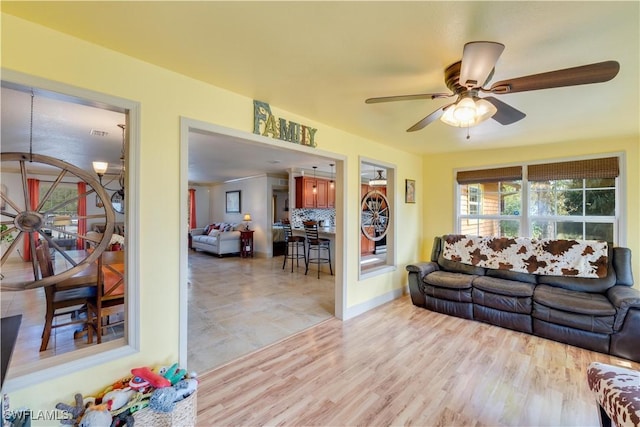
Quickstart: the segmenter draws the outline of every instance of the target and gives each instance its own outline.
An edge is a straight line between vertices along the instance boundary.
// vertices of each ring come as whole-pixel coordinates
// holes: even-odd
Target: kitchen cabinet
[[[321,178],[305,177],[296,177],[296,208],[331,208],[335,207],[335,189],[330,189],[329,180]],[[317,192],[314,194],[313,189],[315,185]]]

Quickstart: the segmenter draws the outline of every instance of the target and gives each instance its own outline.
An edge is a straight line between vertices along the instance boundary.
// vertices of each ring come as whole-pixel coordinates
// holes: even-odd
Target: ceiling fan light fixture
[[[476,107],[476,124],[484,121],[494,116],[497,112],[497,108],[490,102],[484,99],[476,99],[475,103]]]
[[[478,98],[465,97],[457,103],[447,107],[441,117],[441,121],[451,126],[458,127],[471,127],[477,125],[490,118],[497,112],[497,109],[491,102]]]
[[[475,103],[472,98],[466,97],[457,103],[453,112],[453,116],[458,122],[465,123],[472,123],[475,121],[476,113],[476,107]]]

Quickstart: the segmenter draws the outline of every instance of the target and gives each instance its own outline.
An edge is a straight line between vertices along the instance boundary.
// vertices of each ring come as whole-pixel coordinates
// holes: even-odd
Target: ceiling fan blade
[[[395,96],[379,97],[366,99],[365,103],[369,104],[376,103],[388,102],[397,101],[412,100],[429,99],[446,98],[454,96],[456,94],[438,93],[424,93],[426,94],[405,95]]]
[[[491,118],[503,125],[508,125],[516,122],[526,117],[526,114],[507,104],[501,101],[494,97],[485,97],[481,99],[486,100],[492,104],[497,108],[497,112]]]
[[[615,77],[619,71],[620,66],[617,61],[606,61],[597,63],[559,70],[496,82],[487,90],[481,89],[484,91],[499,94],[538,90],[543,89],[597,83],[609,81]]]
[[[406,131],[411,132],[417,131],[422,129],[431,123],[439,119],[443,114],[445,109],[451,105],[453,105],[453,103],[444,106],[436,110],[415,124]]]
[[[489,77],[497,61],[505,47],[503,44],[494,42],[481,41],[479,42],[472,42],[466,43],[463,50],[463,54],[459,79],[459,84],[464,87],[471,88],[479,87],[485,84]]]

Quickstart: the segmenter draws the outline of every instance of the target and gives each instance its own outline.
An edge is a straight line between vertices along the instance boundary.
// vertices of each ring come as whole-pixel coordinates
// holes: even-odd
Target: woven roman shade
[[[602,158],[577,161],[530,165],[528,167],[528,177],[529,181],[541,181],[571,179],[592,179],[615,178],[619,176],[619,170],[618,157],[611,157],[607,158]]]
[[[522,180],[522,166],[514,166],[512,167],[507,167],[491,169],[474,170],[466,171],[458,171],[456,177],[457,182],[460,184],[467,184],[491,182]]]

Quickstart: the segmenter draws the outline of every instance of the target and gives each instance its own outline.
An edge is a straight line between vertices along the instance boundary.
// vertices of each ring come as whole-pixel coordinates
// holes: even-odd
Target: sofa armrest
[[[203,235],[204,233],[204,227],[200,228],[195,228],[190,230],[190,232],[192,236],[197,235]]]
[[[426,275],[434,271],[439,270],[438,264],[434,262],[419,262],[419,263],[407,265],[406,270],[411,273],[418,273],[419,278],[422,279]]]
[[[218,234],[218,237],[219,241],[235,240],[239,240],[240,238],[240,231],[226,231]]]
[[[619,331],[624,322],[627,313],[630,308],[636,308],[640,309],[640,291],[634,288],[627,286],[616,285],[608,289],[607,296],[610,301],[616,308],[617,313],[615,318],[614,327],[614,331]]]
[[[439,269],[438,264],[434,262],[419,262],[421,263],[411,264],[406,266],[406,270],[408,271],[408,281],[410,294],[413,304],[420,307],[425,307],[425,297],[421,290],[420,282],[422,281],[423,277],[430,273]]]

